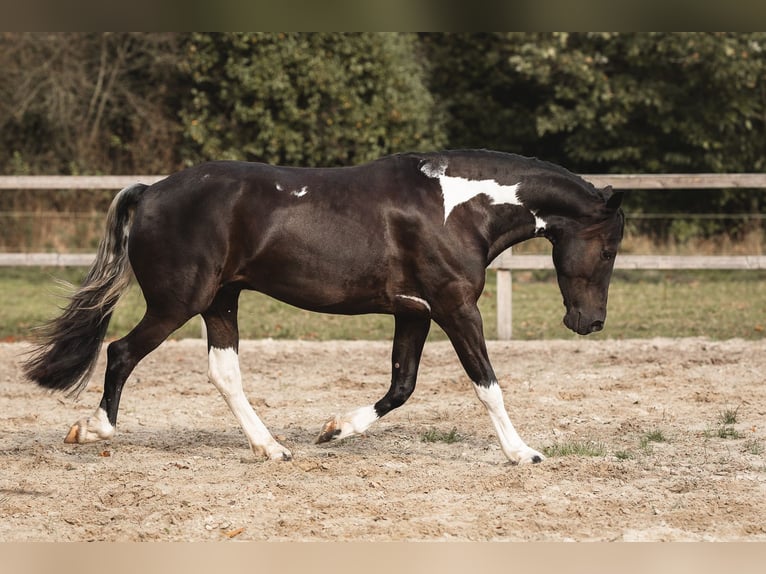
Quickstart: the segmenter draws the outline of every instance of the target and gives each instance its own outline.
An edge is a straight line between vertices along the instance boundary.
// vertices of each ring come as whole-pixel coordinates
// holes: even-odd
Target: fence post
[[[512,340],[512,277],[510,268],[497,268],[496,279],[497,283],[496,288],[497,314],[497,336],[498,340]],[[510,247],[507,251],[507,256],[511,255]]]

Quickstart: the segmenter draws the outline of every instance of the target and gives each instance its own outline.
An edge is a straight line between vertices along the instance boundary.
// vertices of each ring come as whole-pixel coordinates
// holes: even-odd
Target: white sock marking
[[[92,416],[81,422],[78,437],[78,443],[85,443],[94,442],[102,440],[107,440],[113,437],[115,433],[115,429],[109,421],[105,410],[99,407]]]
[[[281,458],[285,455],[290,456],[289,451],[277,443],[255,412],[243,392],[238,356],[233,348],[222,349],[211,347],[209,354],[209,378],[222,395],[241,426],[251,445],[254,452],[267,455],[271,458]]]
[[[487,410],[499,440],[502,449],[507,458],[513,463],[526,462],[532,462],[534,457],[544,458],[541,454],[527,446],[517,433],[505,409],[501,388],[497,382],[493,382],[487,387],[474,384],[475,391],[479,399]]]
[[[335,438],[340,439],[357,434],[361,434],[369,428],[374,423],[379,419],[373,405],[361,407],[342,416],[337,418],[337,428],[342,432]]]

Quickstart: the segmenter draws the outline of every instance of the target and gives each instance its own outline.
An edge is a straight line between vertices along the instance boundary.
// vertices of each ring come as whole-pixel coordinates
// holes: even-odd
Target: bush
[[[300,34],[248,33],[192,34],[187,43],[186,71],[193,82],[190,98],[181,111],[186,142],[185,159],[190,164],[206,159],[254,160],[287,165],[316,166],[337,166],[358,163],[397,151],[439,148],[446,143],[442,120],[424,83],[425,70],[416,57],[416,37],[402,34],[353,34],[331,33]]]

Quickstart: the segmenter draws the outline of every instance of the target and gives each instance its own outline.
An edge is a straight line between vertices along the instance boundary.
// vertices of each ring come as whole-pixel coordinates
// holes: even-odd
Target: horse
[[[95,261],[59,317],[42,326],[39,340],[22,366],[25,376],[43,387],[78,395],[88,384],[117,301],[134,276],[146,301],[145,315],[127,335],[108,344],[102,400],[93,414],[73,424],[64,442],[81,444],[113,438],[122,390],[134,367],[188,319],[201,314],[207,327],[208,376],[235,415],[255,455],[272,460],[292,460],[292,453],[275,439],[250,405],[243,391],[238,356],[238,299],[242,289],[255,290],[305,310],[338,314],[380,313],[394,315],[390,388],[379,401],[331,418],[320,430],[317,444],[361,434],[387,413],[403,405],[415,389],[421,354],[433,319],[446,333],[490,418],[505,456],[511,463],[538,463],[545,457],[524,443],[511,422],[487,351],[477,302],[483,290],[488,263],[511,245],[539,236],[552,241],[552,256],[565,309],[564,326],[583,336],[604,327],[609,283],[623,231],[622,193],[596,187],[560,166],[533,158],[482,149],[392,154],[361,165],[328,168],[284,167],[254,162],[214,161],[183,169],[150,186],[138,183],[121,190],[111,202]]]

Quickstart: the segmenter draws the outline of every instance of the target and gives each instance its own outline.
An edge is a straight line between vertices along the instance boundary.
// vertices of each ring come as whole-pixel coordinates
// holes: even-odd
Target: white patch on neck
[[[540,218],[533,210],[532,213],[535,218],[535,234],[541,234],[546,229],[547,223],[544,219]]]
[[[517,194],[519,184],[503,185],[492,179],[474,180],[446,175],[447,164],[446,160],[442,159],[437,163],[426,163],[419,168],[427,176],[439,180],[442,191],[444,206],[444,220],[445,224],[454,207],[469,201],[478,195],[487,195],[493,204],[500,204],[523,205]]]
[[[440,158],[432,162],[424,163],[419,169],[428,177],[439,180],[442,191],[444,206],[444,220],[445,224],[451,212],[456,206],[469,201],[476,196],[482,194],[488,196],[493,204],[505,204],[525,206],[518,196],[519,184],[503,185],[494,180],[489,179],[483,180],[471,180],[459,177],[447,176],[446,172],[448,165],[446,158]],[[535,220],[535,233],[540,234],[546,229],[547,223],[544,219],[538,216],[536,211],[529,209]]]

